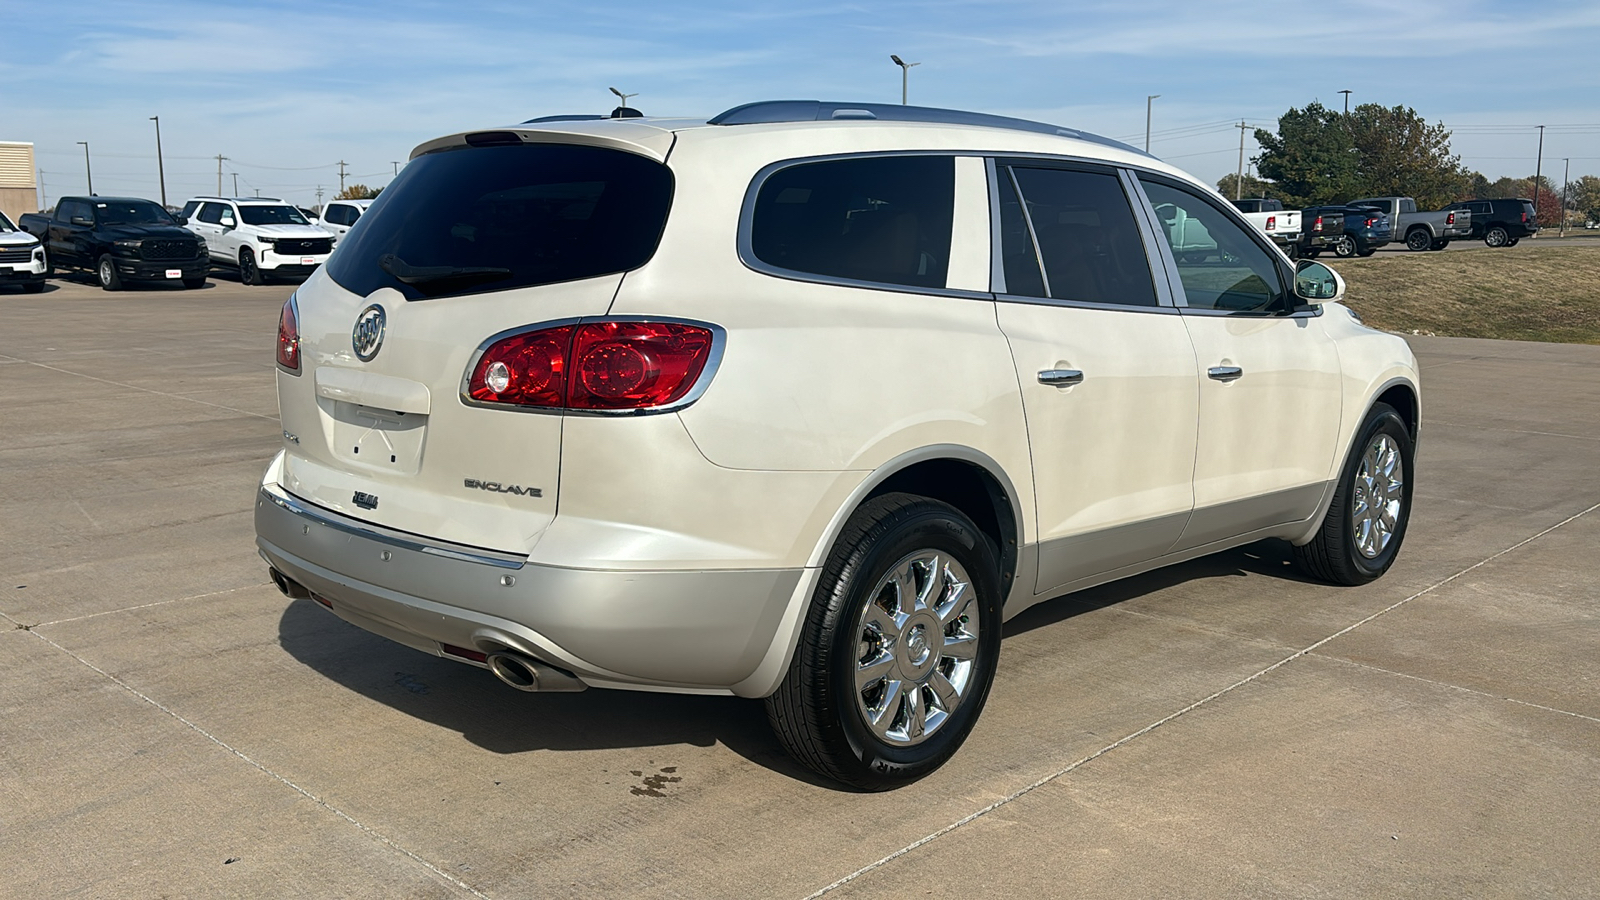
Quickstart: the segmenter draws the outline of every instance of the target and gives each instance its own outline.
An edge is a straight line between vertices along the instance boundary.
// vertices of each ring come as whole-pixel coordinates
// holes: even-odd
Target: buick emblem
[[[362,311],[355,323],[352,333],[352,347],[357,357],[364,362],[372,360],[380,350],[385,333],[386,315],[381,305],[373,304]]]

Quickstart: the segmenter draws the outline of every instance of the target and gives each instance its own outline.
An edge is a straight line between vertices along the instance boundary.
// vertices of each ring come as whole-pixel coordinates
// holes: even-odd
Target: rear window
[[[954,159],[948,156],[907,156],[845,159],[795,165],[772,174],[758,190],[751,226],[751,249],[757,260],[790,271],[858,281],[941,288],[946,284],[951,242],[954,189]]]
[[[656,250],[671,203],[674,182],[668,167],[638,155],[612,149],[554,144],[460,147],[428,154],[412,161],[368,208],[325,265],[332,279],[361,296],[389,286],[412,300],[549,284],[627,271],[646,263]]]

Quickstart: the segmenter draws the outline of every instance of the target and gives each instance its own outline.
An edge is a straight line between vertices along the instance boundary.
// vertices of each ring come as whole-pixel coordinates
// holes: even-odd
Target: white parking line
[[[1552,532],[1600,508],[1598,503],[1519,542],[1497,552],[1298,651],[1250,675],[1133,732],[1070,764],[1033,782],[970,814],[959,819],[808,895],[804,900],[815,900],[945,835],[998,809],[1110,752],[1283,666],[1374,620]]]

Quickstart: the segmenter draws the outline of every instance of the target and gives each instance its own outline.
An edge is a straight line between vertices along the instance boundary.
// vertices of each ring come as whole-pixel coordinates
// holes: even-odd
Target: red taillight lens
[[[1522,223],[1527,223],[1529,219],[1527,212],[1523,212],[1521,218]]]
[[[1455,225],[1455,216],[1453,212],[1452,212],[1447,215],[1446,221],[1447,225]]]
[[[1323,231],[1323,219],[1320,215],[1315,219],[1314,231],[1319,232]]]
[[[1365,222],[1365,226],[1370,228],[1377,224],[1377,217],[1368,217]]]
[[[557,408],[563,406],[566,393],[566,359],[574,326],[563,326],[514,335],[494,344],[486,351],[475,366],[469,385],[469,394],[474,400],[534,407]]]
[[[713,332],[710,328],[682,323],[625,321],[605,321],[544,329],[510,336],[490,346],[475,365],[468,384],[468,394],[474,401],[553,409],[606,410],[636,410],[668,405],[682,399],[694,386],[712,356]]]
[[[1266,226],[1267,230],[1272,230],[1275,228],[1276,220],[1276,216],[1269,216],[1266,222]]]
[[[300,371],[300,337],[298,331],[298,314],[296,297],[292,295],[285,303],[281,311],[278,332],[276,358],[277,364],[292,373],[298,375]]]

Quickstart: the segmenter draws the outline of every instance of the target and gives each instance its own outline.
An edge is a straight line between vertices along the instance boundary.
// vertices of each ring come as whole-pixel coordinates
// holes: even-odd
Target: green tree
[[[362,184],[352,184],[336,195],[333,199],[340,200],[349,200],[372,199],[377,197],[383,188],[370,188]]]
[[[1247,174],[1243,177],[1242,191],[1236,196],[1252,198],[1286,199],[1277,185]],[[1217,182],[1217,191],[1230,200],[1236,197],[1235,186],[1239,179],[1235,174],[1229,173]]]
[[[1592,175],[1585,175],[1573,181],[1569,189],[1569,200],[1571,205],[1583,218],[1585,222],[1600,222],[1600,177]]]
[[[1361,195],[1360,158],[1343,115],[1314,102],[1301,109],[1292,108],[1280,117],[1276,134],[1260,128],[1254,135],[1264,151],[1255,161],[1262,177],[1276,183],[1285,201],[1301,207],[1339,202]]]
[[[1348,117],[1347,127],[1359,158],[1361,193],[1370,196],[1412,196],[1423,209],[1436,209],[1455,199],[1470,174],[1461,166],[1459,157],[1450,152],[1450,133],[1442,123],[1430,126],[1413,108],[1399,106],[1389,108],[1376,104],[1364,104],[1355,108]]]

